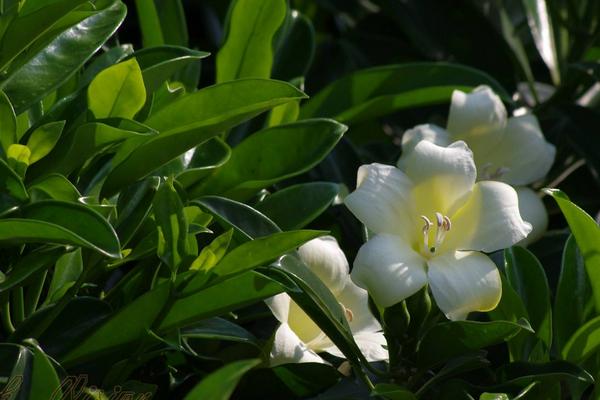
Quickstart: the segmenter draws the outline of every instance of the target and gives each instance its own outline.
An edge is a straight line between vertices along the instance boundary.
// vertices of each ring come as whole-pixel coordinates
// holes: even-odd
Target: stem
[[[23,287],[21,286],[12,291],[11,296],[12,294],[12,303],[14,314],[14,319],[17,325],[22,322],[25,318],[24,301],[24,294]]]
[[[9,301],[8,296],[3,296],[0,317],[2,324],[7,333],[11,334],[16,330],[11,320],[10,302]]]

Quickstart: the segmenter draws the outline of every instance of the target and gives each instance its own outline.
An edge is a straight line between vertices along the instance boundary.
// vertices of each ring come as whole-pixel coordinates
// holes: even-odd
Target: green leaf
[[[259,340],[250,332],[238,325],[225,319],[216,317],[200,321],[192,326],[182,330],[182,340],[187,341],[187,340],[200,339],[219,340],[232,341],[251,344],[257,347],[261,347]]]
[[[56,25],[60,25],[60,19],[83,4],[86,0],[60,0],[47,5],[47,6],[28,13],[22,12],[9,26],[2,37],[0,57],[0,70],[5,71],[9,65],[20,53],[24,52],[37,40]]]
[[[260,271],[285,286],[289,295],[302,309],[323,331],[333,342],[349,361],[352,365],[359,365],[362,355],[355,342],[354,337],[350,330],[345,314],[336,298],[320,279],[316,276],[314,272],[295,255],[288,254],[282,257],[271,267]]]
[[[118,117],[132,119],[143,106],[146,100],[146,92],[141,70],[135,58],[131,58],[103,70],[93,79],[88,88],[87,94],[88,98],[88,106],[97,119],[103,118]]]
[[[297,231],[280,232],[244,243],[226,254],[219,263],[209,271],[219,276],[224,276],[239,273],[263,265],[287,252],[295,249],[306,242],[322,235],[326,232],[320,231],[301,230]]]
[[[313,25],[309,18],[297,10],[288,10],[288,15],[281,34],[282,37],[276,52],[272,73],[273,78],[287,81],[306,75],[312,62],[315,50],[315,33]]]
[[[280,285],[257,273],[250,271],[225,280],[202,290],[190,284],[169,309],[157,330],[158,335],[189,325],[207,318],[214,317],[272,296],[283,291]],[[93,359],[102,353],[113,352],[121,354],[128,351],[134,351],[130,345],[145,336],[167,300],[169,292],[169,284],[163,284],[139,297],[120,310],[61,358],[62,365],[75,365],[84,361]]]
[[[49,174],[40,179],[35,181],[29,185],[28,189],[32,197],[32,201],[36,201],[46,199],[51,199],[65,201],[77,202],[81,196],[76,187],[66,178],[62,175],[58,174]]]
[[[32,133],[27,142],[27,146],[30,150],[31,154],[29,162],[32,164],[43,158],[50,153],[58,141],[65,125],[65,121],[58,121],[45,124],[35,129]]]
[[[45,200],[30,205],[22,209],[20,213],[23,218],[8,218],[0,220],[0,242],[15,243],[44,242],[75,245],[90,248],[112,258],[120,258],[120,247],[118,239],[112,227],[101,215],[87,207],[79,204],[50,200]]]
[[[33,364],[31,370],[30,382],[29,385],[25,384],[24,387],[28,387],[29,393],[28,399],[33,400],[44,400],[58,396],[62,394],[61,381],[49,358],[34,340],[30,339],[26,341],[33,356]]]
[[[529,25],[536,47],[541,57],[548,68],[553,81],[557,86],[560,82],[560,62],[555,41],[553,25],[546,0],[521,0],[526,12]]]
[[[218,316],[241,307],[256,303],[256,302],[275,295],[283,291],[281,285],[266,277],[254,271],[247,271],[205,288],[204,279],[193,281],[183,290],[182,297],[175,302],[160,325],[159,332],[167,332],[177,328],[181,328],[210,317]]]
[[[374,388],[371,392],[371,395],[380,396],[385,399],[392,400],[416,400],[417,398],[411,391],[395,384],[379,383]]]
[[[273,234],[282,231],[279,227],[267,217],[255,209],[243,203],[238,202],[223,197],[213,196],[206,196],[194,201],[194,202],[210,212],[218,219],[220,223],[228,228],[233,228],[241,238],[241,242]]]
[[[83,264],[81,252],[81,248],[63,255],[57,260],[56,265],[48,291],[47,300],[48,303],[54,303],[64,295],[65,291],[76,282],[83,270]]]
[[[6,156],[7,156],[7,162],[10,168],[18,174],[22,178],[24,178],[27,169],[30,163],[30,158],[31,152],[28,147],[20,144],[13,144],[9,146]]]
[[[117,118],[115,119],[108,119],[85,123],[63,135],[58,145],[45,159],[30,169],[28,175],[32,174],[36,176],[52,171],[67,175],[83,165],[88,160],[127,139],[157,135],[156,131],[145,125],[135,121]]]
[[[504,99],[510,101],[510,96],[493,78],[482,72],[465,66],[440,63],[414,63],[377,67],[358,71],[331,84],[314,96],[301,107],[299,119],[318,117],[331,117],[343,123],[357,123],[391,113],[401,109],[448,102],[454,89],[467,90],[483,84],[488,85]]]
[[[186,400],[201,399],[228,400],[233,392],[237,384],[244,374],[262,362],[258,359],[245,360],[233,362],[213,372],[206,377],[188,393],[184,399]]]
[[[49,249],[31,252],[18,260],[4,281],[0,282],[0,293],[7,291],[15,287],[25,281],[31,276],[42,269],[50,268],[55,262],[64,252],[63,248],[55,249]]]
[[[346,131],[347,127],[329,119],[316,119],[296,122],[292,124],[275,126],[253,134],[233,149],[230,160],[217,170],[197,187],[190,190],[190,196],[195,197],[199,195],[224,194],[228,197],[236,199],[248,199],[260,189],[282,180],[307,171],[321,161],[332,149]]]
[[[126,246],[141,226],[149,213],[154,196],[158,188],[160,180],[156,176],[130,186],[120,192],[117,204],[118,218],[115,224],[115,229],[120,239],[123,246]]]
[[[278,191],[273,194],[268,196],[262,201],[256,205],[256,209],[264,214],[273,221],[283,230],[300,229],[309,224],[330,206],[337,195],[339,191],[339,185],[334,183],[326,182],[312,182],[303,184],[294,185]],[[294,213],[289,211],[294,209]]]
[[[216,63],[217,67],[217,82],[224,82],[246,77],[261,78],[270,78],[273,61],[273,42],[275,34],[284,21],[286,14],[286,0],[236,0],[231,3],[230,16],[225,41],[217,55]]]
[[[193,149],[193,154],[188,163],[184,163],[185,169],[177,175],[177,181],[185,188],[191,187],[207,176],[215,169],[226,163],[229,159],[231,155],[231,148],[222,140],[218,138],[213,138]]]
[[[174,275],[185,258],[189,257],[190,253],[188,242],[188,222],[184,213],[183,204],[178,194],[173,185],[173,181],[169,179],[162,184],[157,191],[154,197],[153,204],[153,210],[157,226],[158,240],[157,253],[159,257],[171,270]]]
[[[4,212],[17,205],[28,200],[29,196],[22,181],[20,176],[8,166],[6,162],[0,159],[0,212]]]
[[[160,46],[140,50],[134,54],[142,70],[143,79],[146,89],[147,94],[150,94],[157,90],[164,82],[170,79],[179,71],[183,70],[191,65],[198,64],[201,59],[208,57],[211,53],[189,49],[184,47],[170,46]]]
[[[561,353],[562,359],[575,363],[580,363],[584,361],[596,352],[600,347],[600,316],[597,316],[584,324],[583,326],[579,327],[564,346]]]
[[[27,59],[22,61],[19,66],[11,70],[0,85],[0,89],[4,90],[13,103],[17,115],[28,108],[34,103],[42,99],[71,77],[102,45],[115,31],[124,19],[126,11],[125,5],[120,1],[105,2],[106,6],[85,14],[83,19],[57,35],[46,45],[38,51],[27,55]],[[62,2],[72,7],[82,1],[67,0]],[[39,12],[48,14],[47,10],[43,9]],[[63,15],[65,11],[60,11],[57,15]],[[18,38],[15,43],[23,43]],[[53,14],[47,17],[56,18]]]
[[[531,348],[522,349],[522,361],[549,361],[549,351],[552,345],[552,313],[550,297],[550,291],[545,271],[535,256],[524,248],[515,246],[504,251],[506,276],[511,285],[523,301],[528,313],[529,320],[537,338],[543,342],[545,346],[537,351],[533,347],[536,343],[530,343]]]
[[[594,382],[593,378],[589,373],[579,366],[559,360],[543,363],[536,363],[514,362],[501,367],[497,372],[498,380],[501,382],[524,386],[528,385],[534,381],[553,382],[567,380],[576,380],[580,382],[590,384]]]
[[[590,284],[586,275],[584,261],[579,251],[574,237],[571,235],[566,242],[563,253],[561,270],[556,290],[554,308],[554,336],[556,345],[559,351],[563,349],[568,340],[578,327],[583,325],[585,321],[585,309],[591,294]]]
[[[17,137],[16,133],[17,127],[17,123],[14,109],[9,99],[4,92],[0,91],[0,126],[2,126],[2,135],[0,135],[0,144],[5,154],[7,151],[9,146],[17,142]]]
[[[142,42],[144,47],[160,46],[165,43],[160,23],[160,18],[156,8],[155,1],[139,0],[135,0],[136,9],[140,28],[142,36]]]
[[[232,228],[216,238],[208,245],[204,247],[198,257],[194,261],[189,269],[196,270],[208,271],[212,268],[223,258],[230,244],[233,232]]]
[[[156,0],[155,2],[159,17],[165,44],[184,46],[188,46],[188,32],[184,10],[180,0]]]
[[[592,289],[596,311],[600,311],[600,228],[593,218],[589,216],[586,212],[570,201],[566,194],[556,189],[545,189],[545,192],[553,197],[558,204],[567,221],[581,253]]]
[[[418,357],[418,364],[422,367],[432,367],[454,357],[474,352],[479,349],[506,341],[513,337],[523,329],[532,331],[523,319],[519,323],[504,321],[478,322],[474,321],[456,321],[441,323],[434,326],[425,334],[419,346]]]
[[[188,150],[210,139],[220,133],[277,105],[306,96],[300,91],[285,82],[256,79],[244,79],[212,86],[182,97],[151,115],[145,123],[159,131],[159,135],[149,140],[136,141],[125,147],[113,159],[114,166],[107,178],[102,189],[103,196],[109,196],[122,187],[134,182]]]

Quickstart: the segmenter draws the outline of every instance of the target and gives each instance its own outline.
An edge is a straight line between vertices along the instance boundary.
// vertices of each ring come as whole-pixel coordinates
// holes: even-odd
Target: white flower
[[[444,147],[422,139],[402,160],[403,171],[395,167],[381,164],[364,165],[359,169],[357,189],[345,198],[345,204],[353,213],[375,236],[361,247],[354,263],[352,278],[354,282],[368,291],[378,305],[388,307],[412,295],[428,283],[438,306],[450,320],[464,319],[470,311],[488,311],[495,308],[501,297],[501,280],[495,264],[481,251],[490,252],[510,246],[527,236],[532,226],[521,219],[519,212],[517,193],[510,185],[494,181],[475,182],[477,173],[471,152],[464,142],[459,141]]]
[[[519,195],[522,217],[533,225],[533,231],[525,240],[528,244],[540,237],[546,229],[548,223],[546,210],[541,200],[532,190],[521,186],[530,184],[544,177],[548,172],[553,163],[556,151],[554,146],[546,141],[536,118],[533,114],[528,114],[507,118],[507,112],[500,98],[488,86],[480,86],[469,94],[457,90],[453,92],[451,105],[446,129],[433,125],[420,125],[406,132],[402,138],[403,155],[399,164],[402,168],[403,159],[420,140],[427,140],[445,147],[455,140],[464,140],[473,152],[479,180],[497,180],[515,186]]]
[[[326,236],[309,241],[298,249],[301,258],[332,292],[344,310],[356,343],[368,361],[388,360],[388,353],[384,346],[386,342],[379,323],[371,314],[368,307],[368,293],[350,281],[348,261],[334,237]],[[266,300],[274,315],[281,324],[275,333],[273,345],[270,354],[271,366],[287,363],[310,362],[326,363],[317,353],[326,352],[342,358],[342,353],[300,307],[287,294],[283,293]]]

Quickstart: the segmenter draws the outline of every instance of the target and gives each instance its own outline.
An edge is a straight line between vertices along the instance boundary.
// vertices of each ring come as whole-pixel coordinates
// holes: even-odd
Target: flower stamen
[[[424,248],[431,254],[435,253],[437,248],[442,244],[448,231],[450,231],[452,225],[449,217],[444,215],[437,211],[435,214],[436,228],[435,241],[433,246],[429,247],[429,230],[433,227],[433,223],[425,216],[421,214],[421,218],[426,222],[422,230],[424,238]]]

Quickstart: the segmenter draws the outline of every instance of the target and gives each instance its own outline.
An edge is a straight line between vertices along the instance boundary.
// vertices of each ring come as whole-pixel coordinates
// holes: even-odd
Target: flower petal
[[[387,233],[399,235],[406,238],[410,235],[410,228],[414,226],[412,222],[414,216],[412,199],[410,195],[413,185],[406,175],[398,169],[392,166],[380,164],[362,165],[358,171],[358,186],[356,190],[348,195],[344,201],[346,205],[355,216],[370,230],[376,233]]]
[[[473,250],[491,252],[511,246],[523,239],[530,233],[532,228],[530,224],[522,220],[519,210],[517,193],[512,187],[504,183],[493,181],[482,181],[475,184],[473,192],[464,206],[451,216],[452,227],[441,247],[441,251],[456,250]]]
[[[453,92],[447,126],[447,130],[455,140],[465,140],[476,155],[486,153],[488,149],[492,149],[502,138],[507,121],[507,111],[500,99],[488,86],[479,86],[469,94],[457,90]]]
[[[282,323],[287,323],[288,321],[290,305],[291,300],[290,296],[286,293],[281,293],[270,298],[264,300],[266,304],[269,308],[277,320]]]
[[[556,150],[554,146],[546,141],[536,117],[531,114],[509,118],[505,133],[501,141],[491,150],[482,157],[482,162],[491,164],[493,168],[505,168],[508,170],[497,179],[513,185],[526,185],[543,178],[548,172],[554,161]]]
[[[380,324],[370,311],[368,303],[368,292],[355,284],[350,280],[342,292],[338,295],[337,299],[347,310],[347,317],[349,325],[353,334],[358,334],[366,332],[372,333],[381,331],[382,328]]]
[[[367,361],[371,362],[389,360],[389,355],[388,350],[383,346],[387,346],[387,342],[382,332],[370,333],[365,332],[354,336],[354,339],[357,345],[367,360]],[[324,351],[337,357],[345,358],[342,352],[335,346],[331,346],[331,347],[324,349]]]
[[[424,259],[399,237],[391,235],[382,234],[374,237],[361,247],[354,262],[354,267],[351,274],[352,280],[359,286],[367,290],[379,306],[386,307],[393,305],[415,293],[426,284],[427,278]]]
[[[426,140],[435,144],[445,147],[451,144],[452,142],[450,135],[445,129],[433,124],[422,124],[424,125],[419,125],[409,130],[405,131],[402,137],[402,152],[403,156],[409,153],[416,145],[416,144],[422,140]],[[402,156],[399,161],[399,167],[402,168],[401,162],[402,160]]]
[[[417,215],[424,215],[434,219],[434,212],[440,212],[444,214],[452,214],[466,199],[472,190],[477,174],[471,151],[464,142],[456,142],[446,147],[440,146],[428,141],[420,141],[399,163],[406,174],[414,184],[413,194],[418,213]]]
[[[545,207],[540,197],[531,189],[527,187],[515,187],[518,196],[519,210],[523,220],[531,224],[533,229],[526,238],[517,243],[518,245],[525,246],[532,243],[540,238],[546,231],[548,224],[548,215]]]
[[[349,280],[349,265],[345,255],[339,246],[335,238],[331,236],[324,236],[312,240],[301,246],[298,250],[299,255],[302,260],[325,284],[334,294],[339,293],[344,287]]]
[[[491,259],[482,253],[457,251],[442,254],[429,260],[428,276],[434,299],[439,307],[450,320],[465,320],[469,312],[476,311],[488,311],[494,309],[500,301],[502,291],[501,280],[498,270]]]
[[[287,324],[281,324],[275,333],[273,344],[270,354],[270,365],[275,366],[288,363],[304,363],[308,362],[321,363],[326,363],[322,358],[304,344]]]

